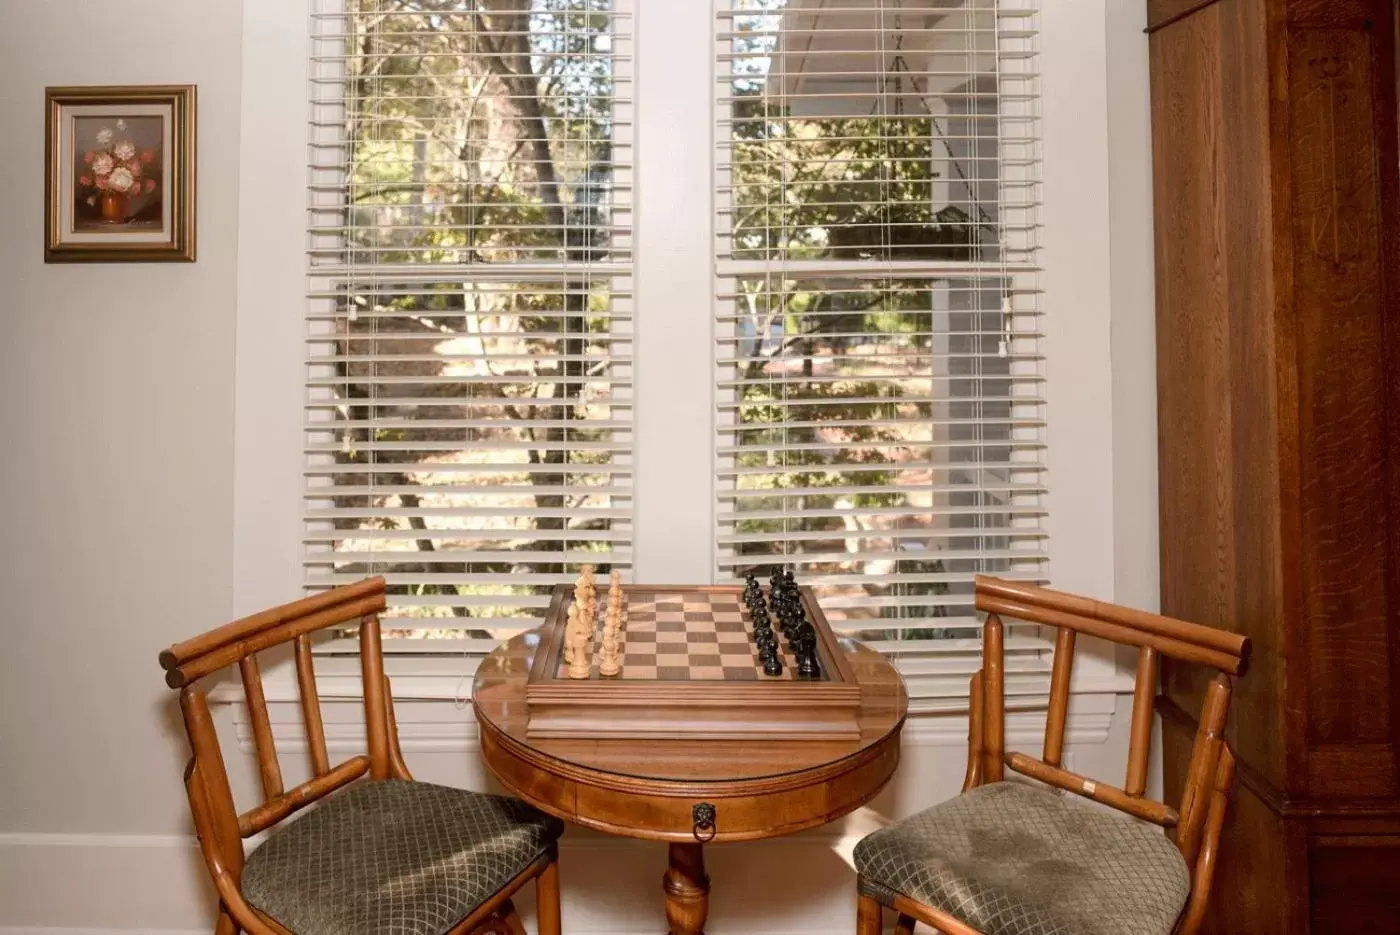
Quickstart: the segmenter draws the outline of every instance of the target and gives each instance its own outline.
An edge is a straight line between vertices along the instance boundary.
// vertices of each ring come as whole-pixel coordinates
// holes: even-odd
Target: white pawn
[[[621,670],[619,649],[616,637],[615,631],[608,629],[604,633],[599,670],[600,674],[607,677],[613,677],[619,674]]]

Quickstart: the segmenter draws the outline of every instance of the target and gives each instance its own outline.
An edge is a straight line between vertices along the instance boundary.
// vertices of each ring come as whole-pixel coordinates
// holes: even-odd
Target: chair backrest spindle
[[[1157,683],[1157,653],[1150,646],[1139,647],[1139,656],[1136,674],[1130,730],[1129,760],[1124,790],[1129,796],[1140,797],[1145,793],[1147,776],[1153,714]]]
[[[269,801],[281,795],[284,791],[282,775],[273,737],[260,670],[256,656],[251,655],[240,659],[238,663],[253,736],[265,801]]]
[[[323,721],[320,709],[319,695],[316,685],[310,635],[302,634],[295,638],[294,655],[304,724],[313,771],[316,776],[322,776],[330,772],[330,766]]]
[[[1070,693],[1070,688],[1076,638],[1076,633],[1072,629],[1061,627],[1057,632],[1053,661],[1050,691],[1042,759],[1045,763],[1058,768],[1061,764]]]
[[[390,758],[388,717],[385,689],[386,680],[383,667],[381,633],[378,618],[370,615],[362,621],[360,631],[361,657],[371,778],[381,780],[391,778],[393,770]]]
[[[985,712],[982,778],[986,783],[999,782],[1004,778],[1004,647],[1002,622],[995,613],[988,615],[984,629],[983,694]]]

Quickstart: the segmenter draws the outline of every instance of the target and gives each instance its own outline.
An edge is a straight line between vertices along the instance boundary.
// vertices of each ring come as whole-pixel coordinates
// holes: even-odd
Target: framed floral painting
[[[115,262],[190,261],[195,260],[195,90],[194,86],[54,87],[46,90],[46,231],[45,258],[47,262]]]

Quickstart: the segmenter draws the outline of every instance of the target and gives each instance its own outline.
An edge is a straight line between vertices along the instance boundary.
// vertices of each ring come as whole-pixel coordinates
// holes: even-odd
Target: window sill
[[[477,659],[447,640],[425,649],[418,640],[398,652],[391,642],[386,643],[385,666],[396,701],[440,701],[469,705]],[[1120,659],[1116,659],[1113,646],[1097,640],[1083,639],[1077,651],[1071,685],[1072,695],[1121,694],[1133,691],[1134,672]],[[926,697],[911,702],[911,716],[967,713],[967,684],[978,663],[974,658],[958,655],[929,660],[929,669],[920,675],[926,689],[933,680],[937,688]],[[361,699],[362,683],[357,640],[349,638],[320,643],[315,652],[316,685],[322,702]],[[1048,641],[1046,663],[1031,671],[1007,670],[1008,705],[1022,706],[1048,705]],[[264,692],[269,703],[297,703],[299,698],[294,665],[289,657],[265,665],[263,670]],[[236,679],[228,679],[209,692],[212,704],[234,704],[242,702],[242,688]]]
[[[386,653],[385,664],[392,686],[403,750],[413,752],[468,752],[478,749],[477,725],[470,709],[472,674],[463,672],[472,662],[458,653]],[[326,644],[316,658],[317,682],[329,750],[342,753],[362,752],[364,743],[360,668],[353,641]],[[1119,695],[1132,691],[1132,675],[1103,654],[1085,652],[1075,666],[1067,738],[1072,743],[1103,743],[1107,738]],[[967,741],[967,660],[948,659],[948,672],[938,678],[939,695],[914,701],[904,733],[906,746],[965,746]],[[274,739],[279,750],[304,749],[305,741],[295,669],[290,657],[266,664],[262,674]],[[1007,742],[1023,745],[1043,737],[1045,710],[1048,706],[1048,674],[1008,678]],[[234,677],[219,684],[209,692],[210,702],[230,710],[240,750],[254,751],[241,685]]]
[[[385,653],[385,671],[391,681],[394,698],[400,701],[441,701],[469,705],[472,687],[472,671],[464,672],[465,658],[455,654],[407,655]],[[357,701],[363,697],[361,668],[357,654],[337,652],[333,654],[316,654],[315,663],[317,691],[322,702]],[[266,664],[262,670],[265,697],[269,704],[298,704],[300,699],[294,665],[288,657]],[[212,704],[242,704],[243,690],[237,679],[226,679],[208,693]],[[354,646],[354,641],[347,641],[349,649]]]

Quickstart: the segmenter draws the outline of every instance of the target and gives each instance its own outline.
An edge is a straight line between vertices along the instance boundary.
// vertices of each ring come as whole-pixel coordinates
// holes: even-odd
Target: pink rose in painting
[[[100,177],[104,177],[108,175],[113,171],[114,165],[114,159],[108,154],[103,152],[96,155],[93,164],[93,169],[96,175]]]
[[[142,167],[140,161],[136,159],[131,159],[125,165],[132,174],[132,175],[139,178],[142,173]]]
[[[108,179],[103,177],[98,177],[95,181],[95,186],[100,190],[106,190],[108,187]]]
[[[90,165],[93,163],[95,155],[93,151],[89,150],[84,152],[84,164]]]
[[[93,180],[91,176],[83,175],[79,177],[79,184],[85,187],[89,187],[93,185]]]
[[[143,163],[149,164],[155,160],[155,151],[150,149],[141,151],[140,158]]]
[[[145,191],[149,193],[155,190],[156,184],[154,180],[148,178],[144,182]]]

